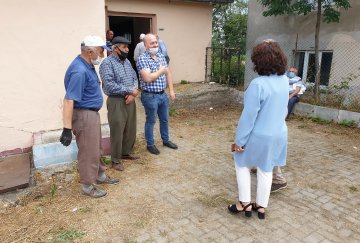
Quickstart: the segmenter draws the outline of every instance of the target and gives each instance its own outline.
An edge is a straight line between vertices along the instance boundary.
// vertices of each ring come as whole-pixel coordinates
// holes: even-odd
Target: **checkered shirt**
[[[127,58],[122,64],[120,60],[113,54],[108,57],[104,59],[100,66],[99,72],[102,82],[103,90],[106,95],[121,95],[125,96],[132,93],[134,89],[138,89],[138,81],[136,73],[131,64]]]
[[[159,70],[160,66],[161,65],[165,67],[168,67],[165,57],[160,53],[159,52],[155,55],[157,56],[157,60],[154,60],[151,56],[151,54],[147,51],[141,55],[138,59],[137,64],[137,68],[139,72],[144,69],[150,69],[151,72],[155,72]],[[164,74],[160,76],[155,81],[151,82],[145,82],[139,74],[140,78],[141,89],[144,90],[151,92],[159,92],[163,91],[166,87],[167,82],[166,75]]]

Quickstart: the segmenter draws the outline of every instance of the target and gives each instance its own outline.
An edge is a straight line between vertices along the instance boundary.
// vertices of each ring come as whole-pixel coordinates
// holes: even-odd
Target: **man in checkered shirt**
[[[140,98],[145,109],[146,116],[145,129],[145,136],[147,145],[147,149],[150,153],[158,155],[160,152],[155,145],[153,130],[156,120],[156,114],[159,118],[160,128],[160,132],[163,143],[163,145],[172,149],[178,149],[177,145],[170,141],[169,137],[168,118],[168,111],[169,101],[168,96],[164,91],[167,86],[169,87],[169,92],[171,100],[175,100],[175,95],[173,87],[173,81],[172,74],[164,56],[159,51],[157,39],[155,35],[151,34],[147,34],[144,39],[144,44],[147,51],[138,58],[137,67],[140,77],[140,81],[142,93]]]
[[[100,66],[100,76],[103,83],[103,88],[104,92],[108,97],[107,101],[108,119],[110,129],[111,149],[111,157],[113,169],[121,171],[124,170],[123,164],[121,163],[121,159],[128,159],[132,160],[140,158],[139,157],[131,154],[136,138],[136,109],[135,98],[138,94],[138,81],[136,73],[127,57],[129,50],[128,46],[131,42],[123,37],[118,36],[112,39],[112,54],[103,61]]]

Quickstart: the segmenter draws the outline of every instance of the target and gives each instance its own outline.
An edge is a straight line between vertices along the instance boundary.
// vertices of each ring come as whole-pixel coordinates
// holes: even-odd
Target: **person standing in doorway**
[[[112,40],[114,36],[114,34],[112,30],[107,30],[106,33],[106,46],[108,47],[107,56],[111,55],[112,45]]]
[[[121,160],[124,159],[134,160],[140,157],[131,154],[136,140],[136,109],[135,98],[138,94],[138,81],[137,76],[130,62],[127,58],[129,50],[130,41],[123,37],[117,36],[112,41],[112,54],[104,60],[100,66],[100,76],[103,83],[103,87],[104,93],[108,96],[107,100],[108,120],[110,129],[111,149],[111,155],[112,165],[115,170],[123,171],[124,167]]]
[[[78,151],[78,162],[80,178],[80,182],[82,185],[82,194],[96,198],[106,196],[106,192],[97,188],[93,183],[102,184],[117,184],[120,180],[108,177],[105,173],[106,168],[101,159],[101,132],[99,111],[103,104],[103,98],[100,86],[100,82],[94,66],[99,64],[104,56],[104,49],[107,48],[104,41],[99,36],[86,36],[81,45],[81,54],[77,56],[68,68],[65,75],[64,82],[66,93],[63,104],[63,123],[64,127],[59,141],[66,147],[72,142],[72,132],[75,134]]]
[[[139,37],[140,41],[136,46],[134,52],[134,59],[135,63],[137,63],[138,57],[143,54],[146,50],[146,48],[145,48],[143,40],[145,36],[146,35],[142,33]]]
[[[168,65],[169,65],[170,59],[168,54],[168,50],[166,46],[164,41],[161,39],[160,39],[158,35],[156,35],[158,42],[159,50],[160,54],[161,52],[165,58]]]
[[[138,59],[137,68],[140,75],[141,91],[142,89],[141,100],[145,110],[146,115],[145,130],[145,135],[147,146],[147,150],[151,153],[157,155],[161,153],[155,145],[153,130],[156,120],[156,115],[158,115],[160,124],[160,132],[163,143],[163,145],[172,149],[178,149],[177,145],[170,141],[169,135],[168,120],[169,115],[168,113],[169,101],[168,96],[165,92],[165,88],[168,86],[171,100],[175,100],[175,94],[173,86],[173,79],[171,70],[168,66],[165,58],[159,51],[157,39],[154,34],[147,34],[144,39],[144,43],[146,50]]]

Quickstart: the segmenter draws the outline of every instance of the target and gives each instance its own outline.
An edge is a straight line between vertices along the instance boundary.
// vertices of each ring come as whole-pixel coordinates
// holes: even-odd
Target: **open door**
[[[114,13],[115,17],[112,13],[109,13],[108,17],[109,29],[113,31],[115,36],[122,36],[126,38],[132,42],[129,46],[129,53],[128,58],[131,63],[135,68],[135,63],[133,59],[134,50],[136,46],[139,41],[139,37],[141,33],[147,33],[152,32],[153,28],[153,16],[143,16],[145,17],[139,16],[118,16],[122,13]]]

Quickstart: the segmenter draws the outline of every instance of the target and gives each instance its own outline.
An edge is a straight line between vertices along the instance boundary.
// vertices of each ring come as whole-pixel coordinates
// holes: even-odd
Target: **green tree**
[[[212,45],[213,47],[240,48],[245,53],[246,34],[247,24],[247,0],[236,0],[231,4],[215,4],[213,11],[213,34]]]
[[[339,22],[340,16],[340,10],[343,9],[348,10],[351,6],[348,0],[257,0],[268,9],[263,12],[263,16],[273,16],[289,14],[306,15],[313,11],[317,12],[315,31],[315,68],[316,72],[315,81],[315,86],[314,93],[316,102],[319,103],[320,99],[320,74],[319,51],[319,40],[321,20],[327,23],[335,22]]]

